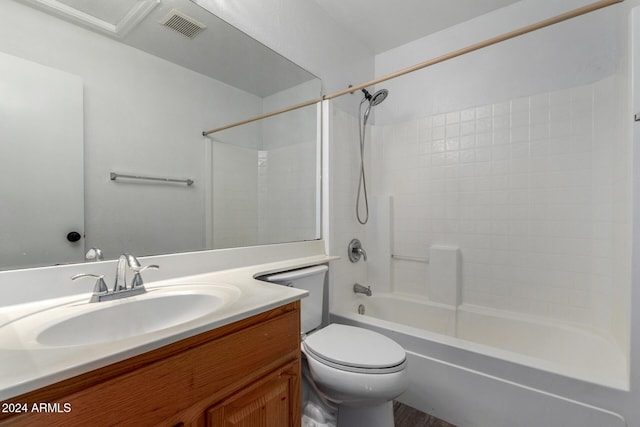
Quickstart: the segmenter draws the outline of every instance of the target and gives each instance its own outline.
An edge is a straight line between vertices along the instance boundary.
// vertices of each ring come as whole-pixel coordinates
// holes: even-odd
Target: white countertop
[[[240,297],[232,303],[202,317],[179,325],[114,342],[100,343],[91,345],[52,347],[41,346],[37,348],[26,344],[24,334],[12,325],[12,319],[57,305],[90,298],[87,293],[0,307],[0,330],[5,328],[0,348],[0,400],[8,400],[12,397],[115,363],[178,341],[252,316],[300,299],[307,295],[306,291],[256,280],[255,276],[323,263],[337,258],[324,255],[313,256],[225,270],[146,283],[148,289],[182,283],[212,282],[236,286],[241,291]]]

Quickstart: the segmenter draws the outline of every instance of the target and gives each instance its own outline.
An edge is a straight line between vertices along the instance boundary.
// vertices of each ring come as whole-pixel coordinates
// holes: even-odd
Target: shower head
[[[357,197],[356,202],[356,215],[357,219],[360,224],[366,224],[369,217],[369,210],[367,198],[367,192],[365,178],[364,162],[365,130],[371,108],[378,105],[384,101],[388,95],[388,89],[383,89],[376,91],[372,96],[367,90],[363,88],[361,89],[364,94],[364,98],[360,101],[358,113],[359,113],[358,117],[360,142],[360,172]],[[361,219],[359,211],[361,190],[363,188],[365,205],[365,215],[364,219]],[[362,106],[366,101],[369,101],[369,105],[367,106],[363,116],[361,115]]]
[[[369,115],[371,107],[378,105],[384,101],[388,95],[388,89],[382,89],[377,91],[372,95],[365,89],[361,89],[364,94],[364,98],[360,104],[361,106],[365,99],[369,101],[369,104],[366,109],[364,115],[364,122],[366,126]]]
[[[378,91],[376,91],[372,96],[366,89],[362,89],[366,99],[370,102],[370,106],[374,106],[378,105],[384,101],[388,95],[388,90],[386,89],[382,89]]]
[[[388,90],[386,89],[381,89],[373,94],[371,99],[370,102],[372,106],[375,106],[381,103],[385,100],[388,95]]]

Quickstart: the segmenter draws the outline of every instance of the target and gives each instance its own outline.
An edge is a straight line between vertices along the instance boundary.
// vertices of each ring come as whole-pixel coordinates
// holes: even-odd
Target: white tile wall
[[[609,78],[592,84],[508,101],[375,128],[383,136],[373,150],[381,150],[373,169],[378,185],[375,192],[393,196],[393,251],[398,254],[426,257],[432,244],[455,245],[462,249],[463,302],[542,316],[607,329],[610,317],[614,264],[624,250],[613,237],[629,229],[626,216],[617,217],[615,213],[628,208],[628,170],[626,149],[616,125],[616,95],[614,78]],[[428,264],[394,260],[392,288],[396,292],[427,297]]]
[[[367,263],[360,261],[354,264],[349,261],[347,251],[348,244],[354,237],[361,240],[365,249],[370,248],[366,233],[366,227],[359,224],[355,215],[355,203],[357,191],[359,167],[359,151],[358,118],[333,107],[331,117],[331,124],[332,132],[329,150],[330,154],[329,165],[331,175],[329,196],[330,200],[329,204],[331,225],[330,254],[340,256],[340,259],[331,263],[330,276],[330,304],[332,308],[344,308],[355,310],[357,306],[352,288],[355,281],[364,285],[369,285],[367,274]],[[371,139],[367,136],[367,147],[371,148]],[[374,293],[379,288],[373,284]]]
[[[309,240],[315,235],[316,205],[316,193],[309,190],[309,182],[314,182],[316,174],[316,152],[313,144],[305,143],[285,146],[268,150],[257,150],[214,141],[213,152],[213,248],[221,248]]]
[[[272,243],[287,242],[313,239],[316,234],[316,216],[317,210],[315,188],[310,188],[310,183],[314,183],[317,175],[315,141],[284,146],[265,151],[260,151],[259,194],[260,199],[259,208],[259,243]]]
[[[258,169],[259,151],[251,148],[242,147],[213,140],[213,249],[255,245],[258,239]]]
[[[316,176],[320,173],[317,169],[317,107],[314,105],[222,132],[216,138],[213,147],[213,248],[248,246],[317,239],[318,235],[316,228],[317,214]],[[314,90],[318,91],[319,82],[312,81],[265,98],[263,107],[270,112],[306,93],[310,98]]]

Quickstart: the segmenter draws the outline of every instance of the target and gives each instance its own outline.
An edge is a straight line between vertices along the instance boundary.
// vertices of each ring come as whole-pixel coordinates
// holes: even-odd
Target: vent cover
[[[159,23],[187,37],[192,39],[206,28],[207,26],[190,17],[174,9]]]

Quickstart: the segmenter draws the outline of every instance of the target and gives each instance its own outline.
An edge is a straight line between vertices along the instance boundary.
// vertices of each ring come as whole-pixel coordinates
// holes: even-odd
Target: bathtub
[[[572,399],[573,390],[583,390],[586,381],[595,387],[627,391],[629,381],[627,357],[614,340],[598,333],[569,325],[560,325],[537,318],[470,305],[451,306],[390,294],[375,294],[371,297],[360,296],[351,308],[331,311],[331,321],[373,329],[397,341],[407,351],[412,382],[408,391],[397,400],[444,419],[460,427],[474,426],[483,427],[537,427],[542,426],[611,427],[626,426],[624,419],[613,411],[598,407],[597,402]],[[358,305],[363,305],[364,314],[358,314]]]

